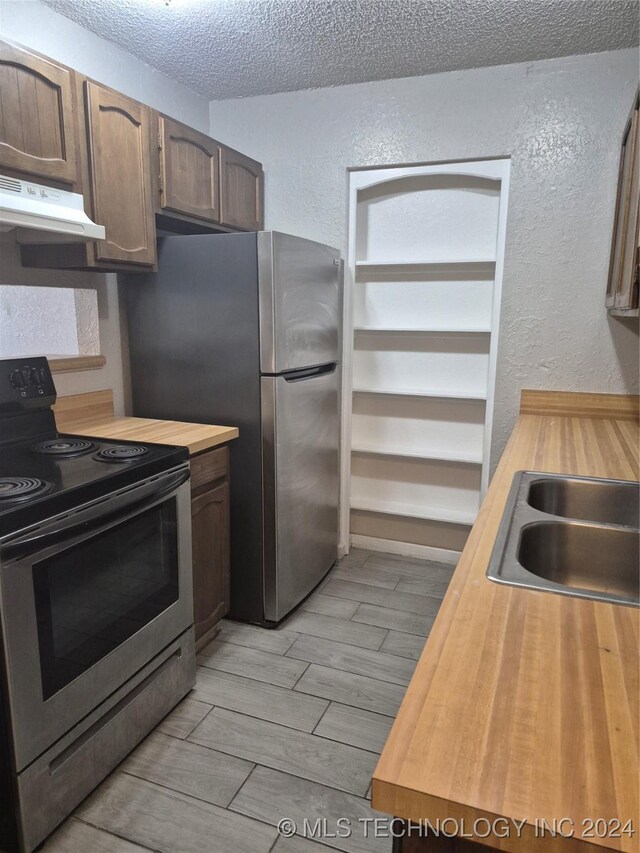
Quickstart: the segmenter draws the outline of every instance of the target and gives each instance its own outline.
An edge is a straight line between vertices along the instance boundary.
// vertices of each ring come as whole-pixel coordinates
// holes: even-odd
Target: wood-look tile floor
[[[320,853],[328,847],[349,853],[390,853],[392,839],[365,837],[361,820],[377,815],[370,808],[370,780],[378,758],[453,571],[450,566],[355,549],[339,563],[307,601],[275,631],[225,620],[217,637],[199,655],[196,688],[84,802],[45,845],[46,853],[140,853],[145,850],[185,853]],[[354,831],[350,838],[280,838],[276,826],[285,817],[295,821],[301,834],[319,818],[335,833],[338,818],[349,818]]]

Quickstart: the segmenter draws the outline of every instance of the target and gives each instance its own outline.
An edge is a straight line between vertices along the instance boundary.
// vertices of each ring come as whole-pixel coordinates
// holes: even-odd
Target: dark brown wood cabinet
[[[638,295],[640,264],[640,120],[639,116],[640,94],[636,93],[633,108],[624,130],[620,163],[617,195],[606,302],[606,305],[612,313],[624,316],[638,316]]]
[[[229,610],[230,582],[229,537],[229,447],[220,447],[192,457],[191,464],[193,578],[195,635],[197,644],[201,645],[207,642],[214,627]]]
[[[95,243],[95,260],[154,267],[156,261],[156,240],[151,178],[150,127],[151,115],[150,109],[108,88],[87,80],[84,84],[89,169],[93,217],[106,228],[106,239]]]
[[[263,226],[263,191],[264,177],[261,164],[232,149],[220,146],[220,222],[224,225],[249,231],[261,230]]]
[[[159,205],[156,209],[161,213],[174,212],[213,223],[219,223],[219,163],[218,142],[201,133],[161,114],[158,118],[159,183]]]
[[[21,246],[21,259],[24,266],[105,271],[148,271],[156,268],[157,257],[152,172],[152,133],[150,108],[100,84],[77,75],[77,96],[84,109],[81,124],[81,166],[85,208],[92,219],[105,227],[105,240],[86,242],[38,244],[30,241]]]
[[[53,181],[76,187],[79,182],[77,150],[77,114],[73,72],[61,65],[5,41],[0,41],[0,170],[16,177],[33,178],[35,182],[45,183]]]
[[[86,213],[106,230],[106,240],[83,243],[41,242],[36,234],[21,235],[21,259],[24,266],[105,271],[147,271],[157,268],[156,228],[180,234],[238,230],[260,230],[263,226],[263,173],[261,164],[221,144],[213,139],[68,68],[12,43],[0,41],[0,169],[11,176],[62,185],[83,193]]]

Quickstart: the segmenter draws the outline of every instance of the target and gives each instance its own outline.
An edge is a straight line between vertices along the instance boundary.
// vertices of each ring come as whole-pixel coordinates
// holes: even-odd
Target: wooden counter
[[[638,399],[607,395],[523,394],[522,413],[496,472],[374,774],[371,804],[378,810],[407,819],[437,821],[449,816],[463,821],[468,833],[476,819],[503,817],[527,821],[519,838],[513,829],[508,838],[487,837],[484,843],[500,850],[531,853],[595,853],[602,850],[638,851],[640,834],[638,785],[639,609],[501,585],[486,579],[487,567],[514,473],[521,469],[638,480]],[[583,838],[583,821],[594,819],[633,821],[634,836]],[[576,831],[573,839],[536,836],[535,821],[571,818]],[[588,411],[589,417],[562,416]],[[463,845],[432,849],[469,849]],[[534,414],[539,403],[544,414]]]
[[[237,438],[240,433],[236,427],[222,426],[131,417],[119,417],[113,415],[113,399],[110,391],[102,391],[59,398],[55,406],[56,423],[60,432],[97,438],[186,446],[192,456]]]

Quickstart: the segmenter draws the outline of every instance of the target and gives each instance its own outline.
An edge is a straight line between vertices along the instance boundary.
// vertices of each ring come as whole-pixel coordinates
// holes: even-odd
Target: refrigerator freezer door
[[[265,620],[278,622],[315,587],[330,568],[337,557],[338,535],[338,457],[339,435],[338,400],[338,369],[293,381],[282,376],[261,378],[263,406],[264,546],[264,598]]]
[[[298,368],[334,362],[338,359],[340,303],[341,296],[339,280],[341,271],[339,253],[336,249],[311,241],[278,232],[259,232],[258,237],[261,373],[273,374]]]

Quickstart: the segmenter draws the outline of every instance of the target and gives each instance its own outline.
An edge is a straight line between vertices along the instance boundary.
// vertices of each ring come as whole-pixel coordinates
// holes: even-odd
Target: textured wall
[[[512,162],[492,461],[502,452],[516,415],[521,387],[626,393],[638,390],[638,328],[631,322],[608,318],[603,305],[614,204],[621,132],[637,85],[638,55],[634,49],[532,63],[210,103],[211,132],[266,165],[266,226],[345,247],[347,168],[510,155]]]
[[[106,357],[106,364],[102,369],[57,374],[54,378],[58,395],[66,395],[110,388],[114,389],[114,402],[118,412],[122,412],[124,404],[123,385],[123,366],[117,284],[115,276],[59,270],[38,270],[20,267],[18,248],[10,232],[0,233],[0,283],[4,284],[37,286],[49,288],[61,288],[61,299],[67,300],[69,288],[95,289],[97,296],[101,354]],[[26,345],[30,352],[43,351],[38,342],[29,341]],[[4,323],[4,311],[0,317],[0,322]]]
[[[203,130],[208,131],[208,104],[203,98],[123,51],[111,43],[98,37],[38,2],[1,0],[0,35],[6,36],[75,68],[110,86]],[[103,369],[59,374],[55,378],[58,394],[71,394],[113,387],[116,412],[122,412],[128,379],[127,357],[122,351],[120,312],[116,276],[112,274],[32,270],[20,267],[18,254],[12,235],[9,231],[0,241],[0,268],[3,284],[56,284],[61,286],[98,289],[98,302],[101,351],[108,361]]]
[[[47,354],[68,355],[75,355],[79,354],[76,324],[74,291],[69,288],[38,288],[0,284],[0,357]]]

